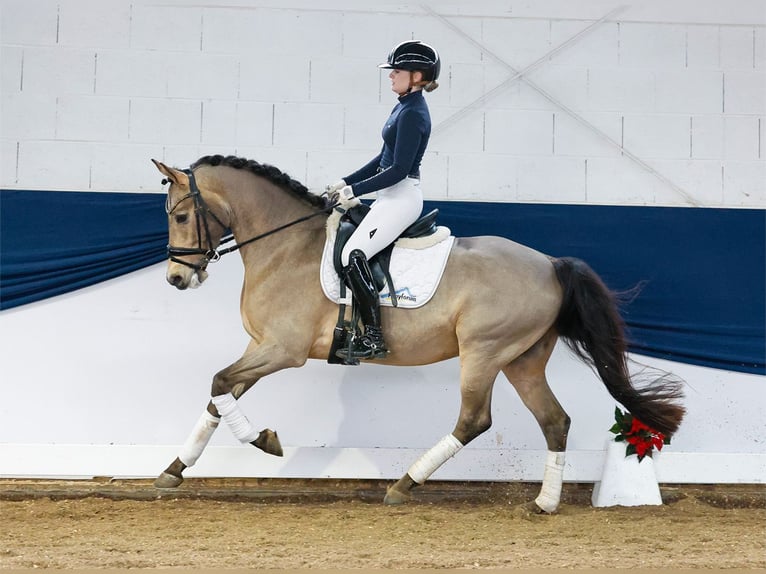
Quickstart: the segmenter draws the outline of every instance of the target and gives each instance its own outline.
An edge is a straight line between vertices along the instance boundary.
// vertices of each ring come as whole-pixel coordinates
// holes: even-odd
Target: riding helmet
[[[405,70],[410,71],[421,71],[425,81],[434,81],[438,79],[440,71],[441,64],[439,56],[436,50],[432,47],[424,43],[417,41],[406,41],[397,45],[389,54],[386,63],[378,65],[380,68]]]

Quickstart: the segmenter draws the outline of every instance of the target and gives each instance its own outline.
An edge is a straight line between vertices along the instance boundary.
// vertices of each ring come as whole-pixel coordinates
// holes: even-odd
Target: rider
[[[365,334],[353,339],[350,351],[343,349],[337,353],[345,358],[370,359],[385,357],[388,351],[382,334],[378,292],[369,267],[368,260],[391,243],[420,216],[423,204],[423,196],[420,187],[420,164],[428,143],[431,130],[430,114],[422,91],[430,92],[437,88],[440,69],[439,55],[434,48],[418,41],[407,41],[399,44],[391,51],[385,64],[379,64],[380,68],[390,69],[391,88],[398,96],[398,101],[382,130],[383,146],[381,152],[363,167],[327,188],[330,203],[376,192],[377,196],[370,210],[345,246],[342,253],[343,279],[351,289],[358,304]]]

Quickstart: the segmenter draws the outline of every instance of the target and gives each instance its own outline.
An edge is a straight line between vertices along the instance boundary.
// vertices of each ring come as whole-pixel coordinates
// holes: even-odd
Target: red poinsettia
[[[652,456],[653,449],[661,450],[664,444],[670,444],[670,438],[651,428],[627,412],[622,412],[619,407],[615,407],[615,424],[610,428],[610,432],[615,433],[615,442],[626,442],[626,456],[636,454],[640,463],[645,456]]]

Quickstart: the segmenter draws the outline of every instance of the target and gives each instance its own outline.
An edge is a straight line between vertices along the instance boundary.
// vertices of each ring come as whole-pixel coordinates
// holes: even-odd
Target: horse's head
[[[218,196],[202,193],[192,170],[177,170],[153,159],[152,161],[170,185],[166,202],[169,230],[167,282],[181,290],[198,287],[208,276],[206,269],[209,262],[217,260],[218,256],[216,249],[228,226],[219,214],[225,211],[219,204]]]

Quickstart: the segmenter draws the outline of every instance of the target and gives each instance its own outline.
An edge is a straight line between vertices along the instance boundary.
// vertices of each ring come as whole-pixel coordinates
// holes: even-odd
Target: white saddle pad
[[[398,308],[416,308],[426,304],[433,296],[441,279],[454,239],[448,228],[439,226],[434,235],[420,239],[400,239],[395,245],[391,256],[390,271],[394,286]],[[320,278],[324,294],[333,302],[350,304],[350,290],[346,289],[348,299],[340,300],[340,279],[333,265],[333,255],[335,236],[335,226],[330,230],[328,225],[328,236],[324,247],[320,271]],[[380,293],[380,304],[387,306],[393,306],[391,293],[387,284]]]

